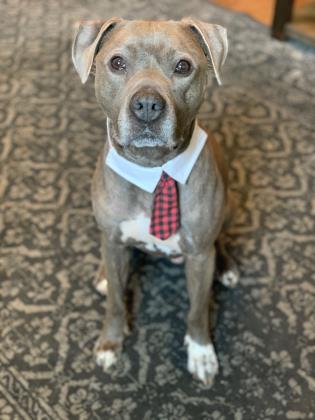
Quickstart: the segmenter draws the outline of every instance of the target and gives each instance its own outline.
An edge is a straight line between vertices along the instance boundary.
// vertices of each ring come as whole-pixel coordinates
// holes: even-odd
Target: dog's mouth
[[[128,146],[134,148],[138,149],[147,148],[154,148],[163,147],[167,146],[167,141],[160,136],[159,133],[154,132],[150,127],[145,127],[140,130],[136,130],[139,132],[134,132],[132,137],[131,138],[128,143]]]
[[[139,136],[135,138],[130,142],[130,146],[132,146],[139,149],[142,148],[147,147],[151,148],[156,147],[161,147],[166,146],[166,142],[164,141],[160,138],[153,135],[144,134]]]
[[[116,127],[108,121],[107,129],[110,134],[111,143],[115,148],[118,153],[135,163],[140,163],[145,166],[158,166],[166,161],[177,152],[178,142],[174,141],[174,127],[170,125],[169,121],[163,122],[152,127],[147,124],[137,124],[133,121],[118,119]],[[125,120],[125,124],[119,124]]]

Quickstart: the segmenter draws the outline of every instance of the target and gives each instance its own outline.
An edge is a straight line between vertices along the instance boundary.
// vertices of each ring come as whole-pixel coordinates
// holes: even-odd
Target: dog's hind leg
[[[235,214],[236,204],[235,196],[233,195],[231,191],[228,191],[227,200],[227,204],[225,210],[225,218],[221,233],[215,243],[216,247],[216,275],[218,279],[223,285],[227,287],[232,288],[236,286],[239,280],[239,272],[235,262],[230,256],[227,251],[225,245],[225,233],[233,223],[233,215]]]
[[[216,242],[216,270],[218,279],[223,285],[227,287],[232,288],[236,286],[239,280],[239,272],[235,262],[228,254],[225,247],[224,240],[223,236],[221,235]]]
[[[103,262],[101,262],[97,273],[93,281],[93,285],[99,294],[106,296],[107,294],[108,286],[108,282],[106,276],[106,270],[105,266]]]

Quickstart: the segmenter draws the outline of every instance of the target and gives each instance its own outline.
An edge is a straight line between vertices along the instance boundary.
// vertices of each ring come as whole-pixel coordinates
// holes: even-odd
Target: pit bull
[[[227,185],[227,168],[222,154],[214,138],[201,127],[196,117],[212,74],[221,85],[221,70],[227,55],[228,45],[226,30],[221,26],[187,18],[180,21],[130,21],[118,18],[112,18],[104,21],[83,21],[78,26],[72,49],[73,62],[82,82],[86,82],[95,64],[95,90],[97,101],[105,113],[107,124],[107,139],[98,161],[92,183],[92,200],[95,217],[101,231],[101,248],[102,260],[96,280],[101,293],[106,287],[107,305],[105,325],[95,347],[96,360],[106,371],[116,362],[121,351],[126,327],[125,291],[128,278],[131,249],[135,247],[146,252],[164,255],[176,262],[184,261],[190,305],[187,322],[187,331],[184,341],[187,347],[187,368],[194,376],[206,384],[211,383],[218,370],[218,360],[210,337],[208,309],[215,268],[220,281],[227,286],[234,286],[239,278],[236,266],[226,252],[221,235],[231,218],[231,200]],[[162,226],[152,226],[153,207],[158,202],[157,212],[167,210],[167,199],[159,185],[162,177],[168,186],[169,200],[176,204],[172,211],[174,215],[169,233],[162,236],[169,228],[168,220],[163,220]]]

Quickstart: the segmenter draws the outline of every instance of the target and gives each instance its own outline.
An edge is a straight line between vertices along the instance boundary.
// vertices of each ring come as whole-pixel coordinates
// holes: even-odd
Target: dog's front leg
[[[102,233],[101,239],[102,241],[102,255],[104,271],[108,283],[107,290],[106,312],[105,323],[101,334],[95,346],[96,360],[98,365],[102,366],[105,370],[115,363],[122,348],[123,339],[126,328],[126,315],[125,294],[129,271],[130,255],[130,250],[123,246],[111,242],[107,240],[105,234]]]
[[[218,371],[218,363],[214,348],[209,336],[209,309],[211,289],[213,279],[215,260],[215,248],[214,246],[206,253],[186,256],[186,272],[188,293],[190,301],[190,309],[188,314],[187,327],[187,333],[185,337],[185,343],[187,346],[187,351],[188,361],[187,366],[189,371],[197,378],[206,384],[210,384]]]

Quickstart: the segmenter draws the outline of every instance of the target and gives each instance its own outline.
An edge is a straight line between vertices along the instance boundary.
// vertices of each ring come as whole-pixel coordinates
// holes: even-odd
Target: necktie
[[[179,217],[179,206],[178,193],[176,181],[164,172],[163,172],[154,193],[153,206],[151,214],[150,227],[150,234],[160,239],[164,240],[168,238],[178,230],[180,222]]]

